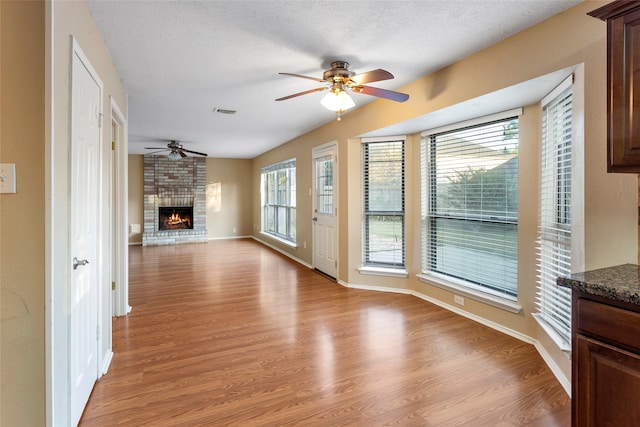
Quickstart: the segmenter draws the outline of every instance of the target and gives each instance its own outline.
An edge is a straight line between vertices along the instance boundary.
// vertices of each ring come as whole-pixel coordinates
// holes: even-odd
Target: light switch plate
[[[0,193],[16,193],[16,169],[14,163],[0,163]]]

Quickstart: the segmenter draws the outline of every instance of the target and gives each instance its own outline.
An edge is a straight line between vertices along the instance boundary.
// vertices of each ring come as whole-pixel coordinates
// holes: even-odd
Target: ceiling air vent
[[[214,108],[214,112],[222,114],[228,114],[233,115],[231,114],[236,114],[237,111],[235,110],[220,108]]]

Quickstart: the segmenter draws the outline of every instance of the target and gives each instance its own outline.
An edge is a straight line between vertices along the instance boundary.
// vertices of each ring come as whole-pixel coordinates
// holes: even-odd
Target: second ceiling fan
[[[386,70],[378,69],[363,73],[357,74],[349,69],[349,63],[344,61],[335,61],[331,63],[331,69],[324,72],[322,78],[313,77],[290,73],[278,73],[280,74],[294,77],[303,78],[327,84],[325,86],[297,93],[276,99],[276,101],[281,101],[307,94],[322,91],[331,90],[322,100],[322,105],[338,114],[338,120],[340,120],[340,114],[356,105],[346,92],[347,88],[354,92],[378,97],[398,102],[403,102],[410,98],[408,94],[398,92],[365,85],[365,84],[395,78],[392,74]]]
[[[145,149],[157,151],[147,153],[147,155],[150,155],[165,151],[169,151],[168,158],[170,160],[180,160],[180,159],[188,156],[187,153],[194,154],[200,156],[207,157],[207,154],[183,148],[182,144],[176,140],[172,140],[167,143],[167,148],[153,147],[145,147]]]

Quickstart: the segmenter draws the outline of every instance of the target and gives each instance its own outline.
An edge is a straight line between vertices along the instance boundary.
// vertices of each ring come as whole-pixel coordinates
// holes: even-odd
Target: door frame
[[[112,134],[112,150],[114,151],[112,169],[113,176],[111,180],[112,186],[112,198],[113,202],[111,219],[113,264],[113,275],[112,280],[115,284],[112,316],[125,316],[131,311],[128,301],[129,288],[128,282],[128,158],[127,121],[114,98],[110,96]]]
[[[338,144],[337,140],[329,142],[312,148],[312,164],[311,171],[312,175],[311,180],[312,185],[311,189],[312,203],[312,215],[316,215],[317,202],[316,185],[315,179],[316,175],[316,169],[315,159],[322,156],[321,152],[328,151],[332,151],[335,155],[335,161],[333,171],[333,197],[335,221],[335,237],[336,251],[335,255],[336,263],[336,275],[335,279],[338,280],[339,272],[339,248],[340,244],[338,231],[339,227],[339,189]],[[316,226],[312,224],[312,266],[316,269],[316,250],[315,246],[317,241],[316,230]]]

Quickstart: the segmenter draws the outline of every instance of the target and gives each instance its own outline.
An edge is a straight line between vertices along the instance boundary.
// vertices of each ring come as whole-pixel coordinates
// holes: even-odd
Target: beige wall
[[[251,169],[252,161],[244,159],[232,159],[206,158],[207,210],[207,221],[206,226],[209,239],[249,236],[252,231],[251,197],[254,190],[251,178]],[[143,155],[129,155],[129,224],[143,224]],[[142,244],[142,235],[129,233],[129,244]]]
[[[207,158],[207,229],[209,239],[251,235],[252,230],[251,197],[254,190],[251,180],[251,160]]]
[[[140,226],[141,233],[132,233],[130,227],[128,232],[129,244],[142,244],[142,234],[144,223],[144,180],[143,171],[144,155],[128,155],[128,218],[129,224],[136,224]]]
[[[43,426],[45,421],[45,182],[45,7],[43,2],[10,2],[2,1],[0,7],[0,163],[16,163],[17,181],[17,194],[0,194],[0,384],[0,426]]]
[[[419,151],[417,136],[409,138],[407,176],[407,279],[361,275],[356,269],[361,266],[361,166],[359,142],[355,136],[436,111],[559,70],[580,65],[584,78],[584,101],[583,122],[575,124],[584,127],[584,194],[580,195],[584,200],[584,265],[588,269],[636,261],[638,252],[637,201],[637,177],[633,175],[606,174],[606,25],[585,13],[607,3],[587,1],[570,10],[399,89],[411,95],[411,99],[402,105],[380,100],[346,114],[342,121],[330,123],[295,139],[255,159],[253,169],[254,183],[259,181],[260,167],[295,156],[298,163],[297,183],[298,187],[298,241],[311,241],[311,206],[306,189],[311,187],[309,165],[312,147],[334,140],[339,142],[339,280],[349,285],[372,286],[408,290],[447,305],[453,305],[453,294],[418,280],[415,275],[420,273],[420,205]],[[551,356],[565,377],[570,377],[570,362],[543,335],[533,318],[535,287],[535,242],[538,189],[539,105],[525,106],[521,119],[519,239],[519,304],[524,308],[520,314],[513,314],[469,299],[463,308],[469,316],[475,316],[539,342]],[[307,263],[312,263],[310,247],[293,249],[268,241],[274,245]],[[260,224],[260,194],[253,194],[253,224]]]

